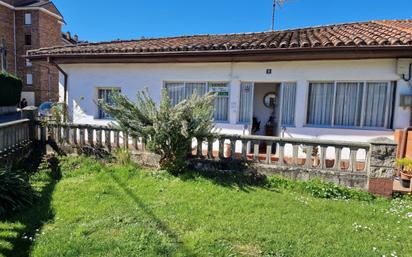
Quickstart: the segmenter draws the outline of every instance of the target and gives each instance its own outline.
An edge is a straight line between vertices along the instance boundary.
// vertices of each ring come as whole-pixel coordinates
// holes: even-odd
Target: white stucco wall
[[[316,128],[305,126],[305,118],[308,87],[309,81],[329,80],[360,81],[375,80],[398,81],[394,118],[394,128],[403,128],[409,126],[409,110],[398,107],[401,93],[411,93],[411,87],[396,74],[397,59],[383,59],[379,60],[312,61],[275,62],[255,63],[208,63],[186,64],[72,64],[60,65],[68,74],[68,92],[69,110],[73,110],[73,121],[77,123],[108,124],[107,120],[97,120],[97,107],[94,102],[97,98],[97,87],[118,87],[132,99],[137,91],[147,87],[155,100],[160,101],[161,87],[165,81],[217,81],[230,82],[229,123],[225,124],[216,124],[222,133],[234,133],[238,134],[247,133],[244,124],[238,124],[238,117],[240,86],[240,82],[281,82],[292,81],[297,82],[297,100],[295,122],[295,127],[289,128],[284,136],[354,141],[366,141],[372,138],[383,136],[393,138],[393,130],[338,129],[334,128]],[[272,69],[272,74],[266,74],[266,69]]]

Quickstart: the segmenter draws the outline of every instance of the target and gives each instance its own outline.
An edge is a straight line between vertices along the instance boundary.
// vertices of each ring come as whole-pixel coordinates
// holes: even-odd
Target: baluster
[[[294,143],[293,148],[292,164],[294,166],[298,166],[298,155],[299,145],[295,145]]]
[[[94,129],[92,127],[88,126],[87,129],[88,143],[90,146],[94,146]]]
[[[70,146],[70,126],[66,124],[65,127],[65,140],[68,146],[69,144]]]
[[[243,161],[247,161],[247,143],[249,143],[245,140],[242,140],[242,157],[241,157]]]
[[[202,158],[203,156],[203,154],[202,150],[203,152],[202,143],[202,139],[198,138],[196,138],[197,142],[196,151],[196,155],[198,158]]]
[[[80,136],[80,145],[83,146],[84,146],[86,142],[85,143],[86,139],[85,141],[86,134],[85,136],[85,129],[84,127],[80,127],[80,132],[79,130]]]
[[[2,151],[4,147],[5,142],[4,139],[4,129],[0,129],[0,151]]]
[[[350,166],[349,168],[350,172],[356,172],[357,170],[357,160],[356,156],[357,158],[357,149],[351,148],[350,149]]]
[[[341,169],[341,156],[342,148],[340,147],[335,146],[335,161],[333,169],[338,170],[340,171]]]
[[[312,156],[313,154],[313,146],[311,145],[307,145],[306,148],[306,154],[305,167],[308,168],[312,168],[313,166]]]
[[[77,145],[78,144],[77,137],[77,131],[78,131],[77,127],[72,127],[72,139],[73,145]]]
[[[123,139],[124,147],[125,149],[129,149],[129,136],[127,132],[123,132]]]
[[[108,151],[110,152],[112,151],[111,138],[111,131],[109,130],[105,130],[105,144]]]
[[[102,130],[101,128],[97,128],[96,131],[96,145],[97,147],[101,147],[103,146],[102,139]]]
[[[259,158],[259,141],[253,141],[253,159],[255,162],[259,162],[260,161]]]
[[[285,164],[284,161],[284,156],[285,150],[284,152],[285,144],[284,142],[279,142],[279,156],[278,165],[283,166]]]
[[[325,169],[326,163],[326,147],[324,146],[320,146],[320,167],[318,168],[323,169]]]
[[[116,130],[114,133],[114,140],[116,148],[120,148],[120,131]]]
[[[51,141],[55,141],[55,128],[54,124],[49,124],[51,125],[46,125],[46,126],[48,129],[48,139]],[[43,126],[41,124],[40,129],[41,132]]]
[[[219,138],[219,153],[218,155],[220,160],[223,160],[225,158],[224,155],[224,143],[225,139]]]
[[[361,171],[364,172],[368,169],[369,161],[368,163],[370,153],[369,150],[370,149],[365,149],[365,154],[364,169]]]
[[[274,143],[270,141],[266,141],[266,164],[271,164],[272,160],[271,162],[272,150],[272,143]]]
[[[137,137],[133,137],[132,139],[133,143],[133,146],[136,151],[139,150],[138,147],[138,141]]]
[[[57,142],[60,144],[62,140],[61,126],[59,123],[57,126]]]
[[[236,141],[238,140],[234,139],[231,139],[230,142],[231,156],[229,157],[233,160],[237,159],[236,158]]]
[[[142,137],[141,140],[141,148],[144,153],[146,150],[146,139]]]
[[[208,159],[213,159],[213,140],[212,138],[208,138],[208,151],[207,155]]]

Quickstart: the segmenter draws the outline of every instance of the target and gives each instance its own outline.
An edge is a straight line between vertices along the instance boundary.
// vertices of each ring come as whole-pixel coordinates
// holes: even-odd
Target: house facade
[[[366,141],[376,137],[393,138],[394,130],[411,126],[411,112],[409,107],[403,105],[401,100],[404,96],[412,94],[412,83],[409,79],[409,67],[412,62],[412,20],[398,21],[375,21],[325,26],[273,32],[219,35],[208,35],[81,44],[74,46],[56,47],[30,51],[28,57],[34,61],[48,61],[57,64],[64,72],[64,98],[69,107],[71,119],[76,123],[99,124],[104,125],[112,121],[95,103],[98,99],[109,101],[111,92],[120,91],[131,98],[140,90],[147,88],[156,102],[160,102],[162,88],[167,90],[171,101],[175,104],[194,93],[201,95],[211,92],[216,92],[214,119],[220,133],[328,139],[352,141]]]
[[[66,34],[62,34],[61,28],[64,23],[63,17],[56,7],[51,1],[45,0],[30,1],[26,0],[2,0],[0,3],[0,33],[1,65],[0,70],[9,72],[16,75],[22,79],[24,85],[22,94],[22,98],[26,99],[30,105],[38,105],[43,102],[48,101],[58,101],[59,97],[58,82],[59,84],[59,72],[56,67],[46,62],[38,62],[34,64],[24,57],[28,50],[54,46],[61,46],[76,43],[77,38]]]

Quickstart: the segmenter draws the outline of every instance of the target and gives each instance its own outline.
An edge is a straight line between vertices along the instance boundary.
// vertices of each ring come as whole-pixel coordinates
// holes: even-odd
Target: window
[[[32,17],[31,13],[25,13],[24,20],[24,24],[27,25],[31,25],[32,23]]]
[[[250,123],[252,114],[253,99],[253,84],[249,82],[245,83],[241,83],[240,93],[240,97],[239,118],[239,122],[242,123]]]
[[[220,122],[224,122],[228,121],[229,99],[229,88],[227,83],[205,82],[166,82],[165,85],[172,105],[176,105],[180,102],[188,98],[195,93],[200,96],[204,95],[208,92],[216,92],[216,97],[214,105],[214,117],[215,121]]]
[[[32,62],[28,59],[26,59],[26,67],[32,67]]]
[[[283,89],[282,110],[282,126],[294,126],[295,124],[295,117],[296,95],[296,83],[292,82],[287,82],[289,83],[283,83]]]
[[[117,88],[100,88],[102,89],[98,89],[98,99],[103,101],[109,104],[113,104],[112,99],[111,97],[114,92],[121,92],[121,89]],[[99,105],[98,112],[98,118],[101,119],[111,119],[110,115],[104,112],[102,108]]]
[[[31,86],[33,83],[33,78],[32,74],[26,74],[26,82],[27,86]]]
[[[344,127],[371,128],[391,128],[391,121],[393,114],[393,98],[396,84],[388,82],[313,82],[309,84],[309,96],[308,103],[307,124],[312,125]]]
[[[32,38],[30,34],[26,34],[25,37],[25,45],[29,45],[28,46],[32,45]]]

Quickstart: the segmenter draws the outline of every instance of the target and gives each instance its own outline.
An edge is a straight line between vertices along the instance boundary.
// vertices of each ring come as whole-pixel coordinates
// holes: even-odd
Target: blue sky
[[[118,39],[131,39],[145,37],[159,37],[181,35],[204,34],[214,34],[265,31],[270,30],[271,20],[271,6],[272,0],[209,0],[205,1],[195,0],[119,0],[115,1],[103,0],[53,0],[64,16],[67,23],[63,30],[78,34],[81,39],[91,41],[102,41]],[[412,0],[289,0],[277,14],[277,29],[297,28],[317,25],[379,19],[412,19]]]

